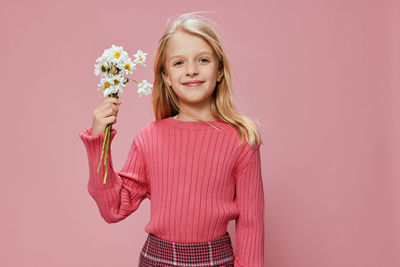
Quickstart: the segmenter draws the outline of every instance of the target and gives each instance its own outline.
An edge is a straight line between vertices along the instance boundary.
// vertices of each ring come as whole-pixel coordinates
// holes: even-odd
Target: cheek
[[[174,84],[179,83],[179,76],[175,76],[177,75],[173,76],[172,77],[173,83],[176,83]]]
[[[218,76],[218,70],[213,68],[214,69],[208,69],[206,73],[207,77],[210,79],[216,79]]]
[[[170,78],[172,83],[179,83],[179,73],[175,72],[174,72],[170,74]]]

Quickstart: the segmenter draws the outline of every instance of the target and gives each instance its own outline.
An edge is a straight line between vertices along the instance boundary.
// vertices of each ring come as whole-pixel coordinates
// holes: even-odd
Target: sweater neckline
[[[165,122],[170,125],[181,128],[197,129],[204,128],[213,127],[202,121],[186,121],[178,120],[174,118],[172,116],[170,117],[165,118]],[[224,122],[217,119],[215,120],[207,121],[207,122],[215,125],[219,125],[224,124]]]

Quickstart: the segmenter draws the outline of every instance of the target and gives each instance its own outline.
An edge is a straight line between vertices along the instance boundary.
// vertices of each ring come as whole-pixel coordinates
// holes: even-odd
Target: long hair
[[[179,114],[179,99],[170,86],[166,82],[164,74],[164,66],[166,59],[165,47],[172,35],[178,31],[182,31],[196,35],[204,39],[212,48],[219,62],[219,69],[223,75],[222,80],[217,83],[212,95],[211,111],[213,116],[217,119],[230,124],[236,129],[239,135],[240,139],[239,145],[243,145],[244,137],[251,146],[262,143],[261,137],[254,122],[248,117],[239,114],[236,109],[233,103],[231,89],[232,84],[229,63],[219,37],[213,28],[192,13],[186,13],[169,23],[158,43],[154,61],[154,80],[152,98],[154,112],[156,121]],[[191,115],[201,121],[207,123],[214,127],[213,125],[193,114]]]

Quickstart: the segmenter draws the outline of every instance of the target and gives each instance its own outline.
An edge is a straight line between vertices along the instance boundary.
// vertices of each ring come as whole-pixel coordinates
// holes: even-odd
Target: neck
[[[186,105],[185,103],[181,103],[179,108],[180,108],[179,114],[174,117],[176,119],[184,121],[196,121],[200,119],[208,121],[217,119],[212,115],[211,110],[211,102],[209,101],[206,103],[202,103],[195,105]]]

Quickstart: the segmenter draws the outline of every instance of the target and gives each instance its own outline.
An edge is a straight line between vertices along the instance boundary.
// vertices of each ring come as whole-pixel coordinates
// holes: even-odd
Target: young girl
[[[79,133],[87,151],[89,166],[88,191],[95,201],[104,220],[109,223],[115,223],[124,219],[136,210],[145,198],[151,199],[151,218],[144,230],[149,234],[140,254],[139,266],[233,266],[264,267],[264,195],[261,169],[260,150],[261,138],[253,122],[247,117],[239,115],[231,100],[231,78],[229,64],[219,38],[214,30],[202,20],[185,13],[170,24],[159,41],[154,64],[153,106],[156,120],[141,128],[133,140],[126,162],[121,171],[114,172],[110,149],[109,154],[107,182],[103,184],[105,165],[97,173],[97,169],[107,124],[115,124],[120,102],[117,98],[105,98],[93,113],[93,125]],[[236,246],[233,252],[227,226],[229,221],[234,219],[236,223]],[[112,127],[110,139],[110,144],[117,132]]]

